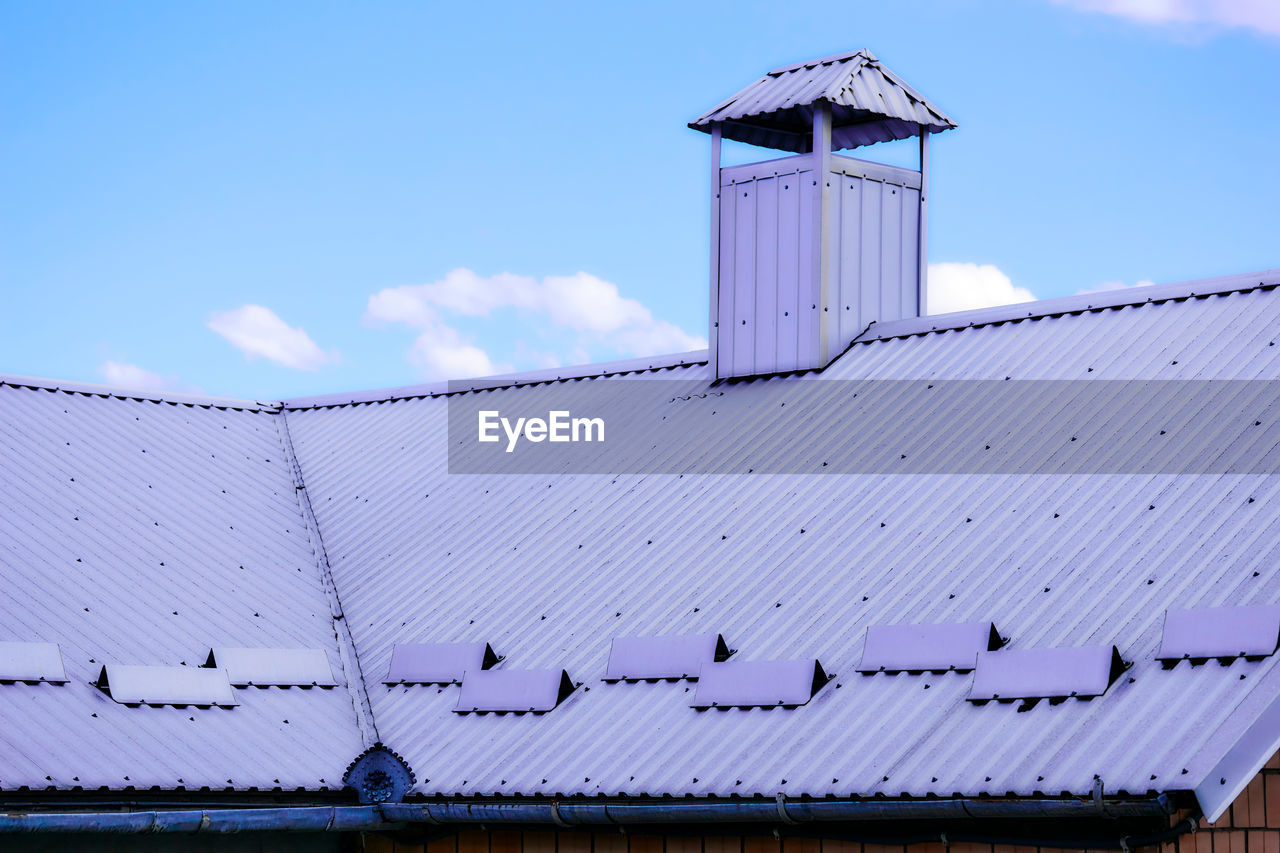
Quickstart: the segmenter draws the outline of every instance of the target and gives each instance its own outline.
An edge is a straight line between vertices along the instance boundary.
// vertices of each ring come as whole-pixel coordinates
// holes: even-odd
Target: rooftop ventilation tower
[[[710,361],[717,378],[759,375],[824,367],[871,323],[920,316],[926,307],[928,136],[955,127],[952,121],[865,50],[778,68],[688,125],[712,136],[712,187],[710,303]],[[920,139],[919,170],[912,170],[836,155],[835,151],[913,137]],[[721,169],[722,138],[790,152],[795,156]]]

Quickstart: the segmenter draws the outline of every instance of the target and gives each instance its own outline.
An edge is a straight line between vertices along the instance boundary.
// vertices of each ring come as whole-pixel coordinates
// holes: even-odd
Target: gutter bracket
[[[559,811],[558,801],[553,799],[550,803],[550,813],[554,824],[559,827],[564,828],[572,826],[562,818]]]
[[[784,793],[777,793],[776,798],[777,811],[780,821],[785,824],[792,825],[799,823],[789,815],[786,809],[786,799]]]

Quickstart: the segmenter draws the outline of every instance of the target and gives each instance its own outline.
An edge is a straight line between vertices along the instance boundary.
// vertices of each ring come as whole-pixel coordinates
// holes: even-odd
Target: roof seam
[[[294,449],[285,412],[281,410],[277,416],[278,433],[293,476],[295,492],[325,592],[330,604],[330,617],[339,648],[339,656],[348,692],[351,697],[356,718],[365,748],[381,743],[358,653],[343,610],[318,522],[313,511],[300,463]]]

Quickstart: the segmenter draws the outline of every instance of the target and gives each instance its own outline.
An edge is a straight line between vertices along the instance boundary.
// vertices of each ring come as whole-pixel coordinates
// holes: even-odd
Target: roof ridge
[[[1009,322],[1129,306],[1136,306],[1213,295],[1222,295],[1280,286],[1280,267],[1259,272],[1074,294],[1069,296],[918,317],[872,324],[852,343],[860,343]]]
[[[846,61],[861,56],[863,63],[876,61],[876,57],[866,48],[861,48],[856,50],[778,67],[767,72],[766,76],[779,76],[788,72],[817,67],[821,65]]]
[[[128,400],[157,402],[215,408],[271,412],[279,412],[283,404],[278,401],[257,401],[239,398],[224,398],[207,395],[199,395],[174,392],[159,392],[105,385],[0,373],[0,386],[53,391],[90,396],[108,397]]]
[[[653,372],[681,367],[689,367],[706,364],[709,357],[707,349],[687,352],[607,362],[602,362],[442,382],[288,399],[281,404],[285,411],[350,405],[449,395],[481,390],[490,390],[578,379],[600,378],[631,373]]]

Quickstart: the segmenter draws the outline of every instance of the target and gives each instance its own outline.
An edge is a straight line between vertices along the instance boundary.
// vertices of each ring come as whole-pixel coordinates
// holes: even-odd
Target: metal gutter
[[[1099,800],[988,800],[969,798],[901,800],[834,800],[790,801],[781,796],[773,800],[673,801],[605,801],[457,802],[384,804],[383,811],[388,817],[399,821],[438,824],[481,824],[504,823],[553,824],[560,826],[714,823],[750,823],[791,824],[888,820],[1023,818],[1123,818],[1166,817],[1175,811],[1168,794],[1152,797]]]
[[[0,833],[219,833],[269,831],[319,832],[328,831],[391,831],[413,824],[448,826],[508,824],[551,825],[560,827],[601,826],[741,824],[750,823],[791,826],[893,820],[1006,818],[1163,818],[1173,813],[1174,807],[1167,794],[1149,798],[1098,800],[1020,800],[1006,801],[967,799],[890,801],[880,800],[809,801],[789,802],[781,796],[773,800],[696,802],[660,801],[571,802],[556,801],[504,802],[454,802],[324,807],[279,807],[185,810],[0,813]],[[1083,846],[1116,849],[1139,845],[1136,839],[1114,843],[1092,841]],[[1157,836],[1170,837],[1196,828],[1194,818]],[[1075,846],[1044,841],[1040,846]],[[918,840],[939,840],[936,833]],[[787,830],[788,834],[804,834],[802,829]]]
[[[388,830],[398,828],[388,821],[376,806],[342,806],[338,807],[296,807],[195,810],[163,810],[126,812],[0,813],[0,833],[97,833],[130,834],[175,832],[188,833],[231,833],[261,831],[335,831]]]

